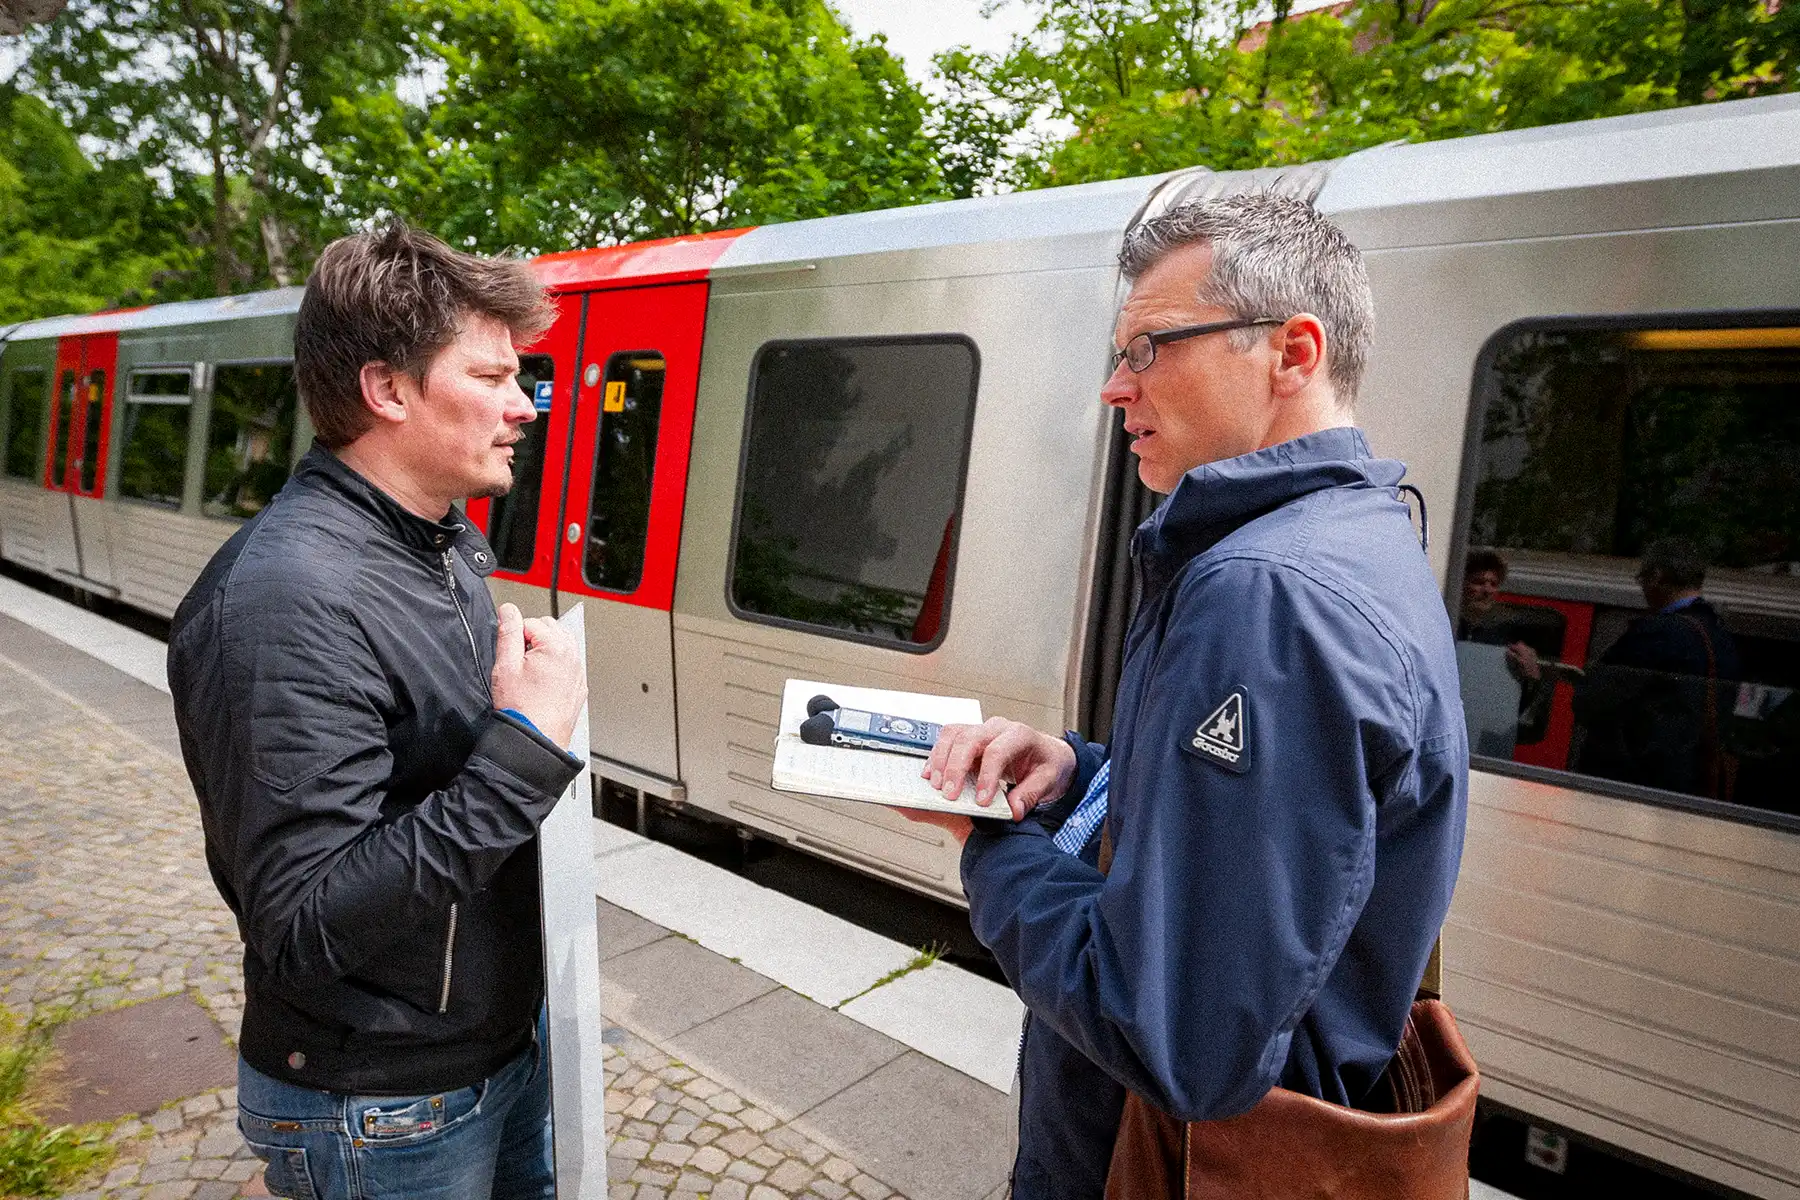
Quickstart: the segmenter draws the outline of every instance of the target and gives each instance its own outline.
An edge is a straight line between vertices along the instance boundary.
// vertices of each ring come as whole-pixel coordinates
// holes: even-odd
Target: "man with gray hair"
[[[949,796],[972,777],[985,804],[1006,784],[1014,823],[922,815],[964,839],[963,878],[975,931],[1027,1005],[1016,1198],[1155,1195],[1184,1171],[1182,1122],[1214,1122],[1256,1109],[1277,1087],[1352,1108],[1365,1102],[1395,1054],[1452,893],[1463,839],[1468,758],[1450,625],[1400,489],[1404,465],[1372,456],[1351,412],[1372,332],[1372,303],[1361,256],[1341,231],[1303,201],[1257,193],[1181,208],[1145,222],[1128,237],[1119,261],[1131,289],[1115,324],[1114,369],[1100,396],[1123,413],[1144,484],[1168,497],[1139,530],[1133,547],[1140,587],[1108,748],[1001,719],[946,729],[924,771]],[[1137,1156],[1150,1143],[1166,1161],[1146,1174]],[[1144,1136],[1126,1151],[1133,1111]]]

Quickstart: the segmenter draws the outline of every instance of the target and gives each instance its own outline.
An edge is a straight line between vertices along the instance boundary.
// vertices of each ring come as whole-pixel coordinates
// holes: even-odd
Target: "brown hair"
[[[363,365],[380,361],[421,381],[435,356],[455,340],[466,317],[477,313],[506,323],[516,342],[529,343],[549,327],[554,313],[543,289],[526,262],[509,258],[485,258],[455,250],[431,235],[397,220],[377,230],[342,237],[328,245],[315,264],[299,310],[295,335],[295,366],[298,389],[321,442],[334,449],[354,441],[373,426],[375,418],[364,402],[360,378]]]

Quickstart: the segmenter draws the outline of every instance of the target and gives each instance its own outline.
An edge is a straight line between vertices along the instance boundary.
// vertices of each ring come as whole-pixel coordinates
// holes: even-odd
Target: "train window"
[[[502,569],[518,572],[529,571],[533,560],[550,414],[554,396],[554,362],[550,355],[529,354],[520,356],[519,387],[533,399],[538,418],[521,427],[522,440],[516,446],[513,467],[514,486],[506,495],[494,498],[490,511],[488,537]]]
[[[764,346],[754,364],[729,595],[735,609],[748,618],[825,629],[839,636],[922,652],[940,642],[946,626],[953,553],[976,393],[978,365],[974,344],[959,336],[774,343]]]
[[[1490,343],[1478,372],[1472,503],[1459,602],[1458,651],[1473,750],[1482,757],[1571,772],[1623,786],[1800,815],[1800,588],[1800,326],[1676,327],[1615,322],[1534,323],[1503,332]]]
[[[4,473],[12,478],[37,479],[39,461],[38,455],[44,432],[44,418],[47,405],[47,380],[43,370],[15,370],[8,375],[4,409],[5,428],[0,428],[0,444],[4,445]]]
[[[190,409],[190,372],[184,371],[142,371],[131,374],[119,425],[118,441],[120,458],[118,485],[120,495],[177,510],[181,506],[187,456]]]
[[[80,490],[90,492],[96,488],[98,465],[101,457],[100,441],[105,405],[106,373],[97,369],[90,373],[88,380],[79,479]]]
[[[613,354],[605,373],[583,567],[584,578],[593,587],[624,592],[635,591],[642,576],[662,396],[666,367],[663,356],[653,351]]]
[[[51,465],[50,486],[59,488],[64,485],[66,478],[71,420],[77,397],[77,378],[74,370],[64,370],[59,381],[59,403],[57,404],[48,458]]]
[[[290,363],[224,364],[214,368],[204,485],[203,509],[208,516],[252,517],[263,508],[286,481],[290,467],[297,410],[297,398],[293,368]]]

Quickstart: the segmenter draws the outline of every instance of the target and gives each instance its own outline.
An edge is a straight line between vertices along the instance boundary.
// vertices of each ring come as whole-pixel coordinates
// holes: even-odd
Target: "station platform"
[[[596,820],[601,1007],[606,1020],[611,1195],[635,1200],[705,1194],[723,1200],[793,1196],[975,1200],[1003,1196],[1015,1141],[1012,1085],[1022,1007],[1008,989],[662,844]],[[206,876],[192,794],[182,769],[159,641],[0,576],[0,781],[9,795],[1,861],[34,860],[31,872],[0,871],[0,925],[11,944],[0,960],[0,999],[10,1006],[70,999],[97,1013],[136,999],[172,1004],[189,995],[225,1039],[235,1038],[242,1004],[235,925]],[[96,1195],[214,1200],[256,1193],[254,1167],[229,1118],[235,1095],[224,1076],[125,1121],[120,1164]],[[1503,1194],[1476,1182],[1474,1200],[1504,1200]]]

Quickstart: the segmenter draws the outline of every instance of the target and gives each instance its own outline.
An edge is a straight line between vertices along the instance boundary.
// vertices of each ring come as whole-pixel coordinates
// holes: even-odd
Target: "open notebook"
[[[980,703],[972,699],[856,687],[806,680],[786,681],[774,760],[772,784],[776,789],[893,806],[1005,818],[1010,815],[1002,796],[986,807],[976,804],[972,779],[956,802],[947,800],[919,775],[926,762],[923,758],[887,752],[808,744],[800,738],[799,727],[808,718],[807,703],[814,695],[828,695],[843,708],[871,711],[941,724],[982,722]]]

